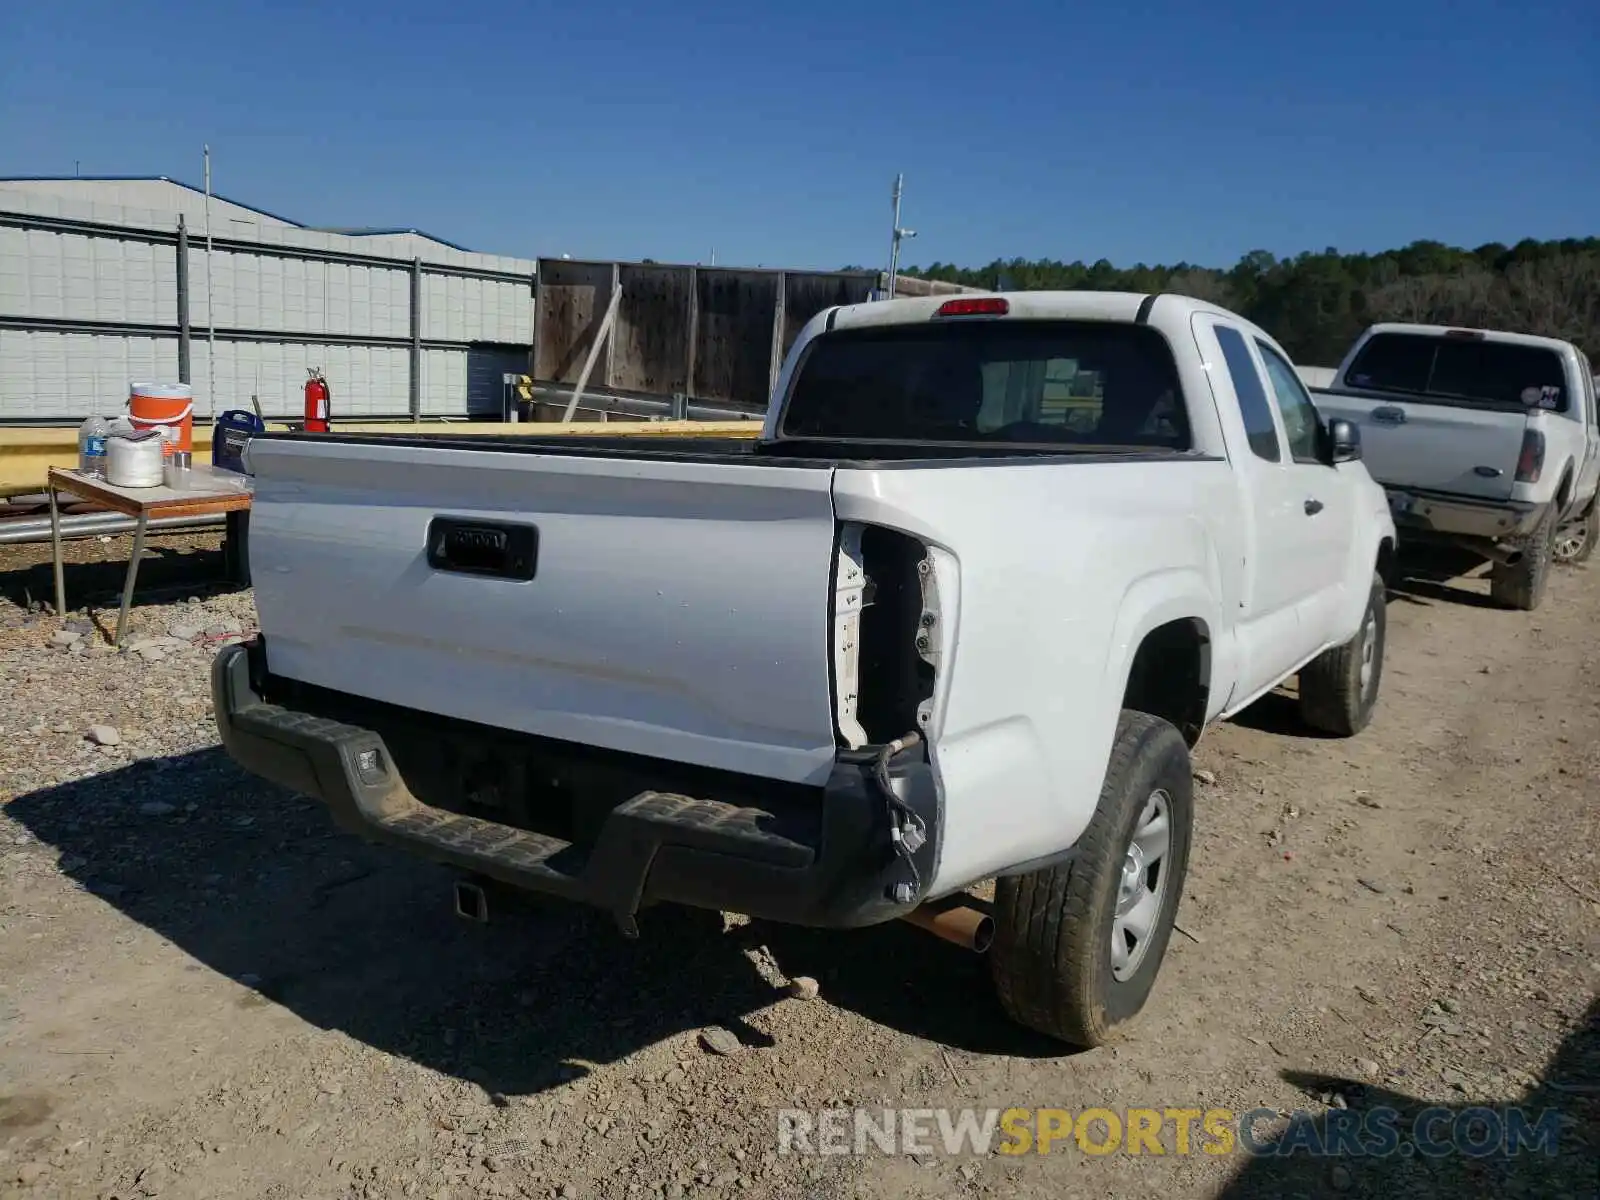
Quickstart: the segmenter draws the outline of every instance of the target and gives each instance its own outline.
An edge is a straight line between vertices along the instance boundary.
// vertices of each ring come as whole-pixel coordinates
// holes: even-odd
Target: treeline
[[[1078,289],[1179,292],[1222,305],[1255,321],[1280,341],[1299,364],[1335,366],[1362,329],[1373,322],[1390,320],[1509,329],[1558,337],[1575,342],[1600,362],[1600,238],[1547,241],[1524,240],[1511,248],[1497,243],[1466,250],[1427,240],[1380,254],[1342,254],[1333,248],[1280,260],[1266,250],[1248,253],[1229,271],[1192,265],[1116,267],[1104,260],[1093,263],[1014,259],[972,269],[941,263],[903,273],[978,287],[1023,290]]]

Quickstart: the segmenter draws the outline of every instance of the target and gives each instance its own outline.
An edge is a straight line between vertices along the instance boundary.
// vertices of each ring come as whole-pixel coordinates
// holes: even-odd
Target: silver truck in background
[[[1344,419],[1359,427],[1367,468],[1386,491],[1402,543],[1435,540],[1464,546],[1492,561],[1491,596],[1506,607],[1530,611],[1540,605],[1551,561],[1582,563],[1593,553],[1600,530],[1595,498],[1600,471],[1600,424],[1597,420],[1595,374],[1583,351],[1566,341],[1511,332],[1405,324],[1378,324],[1363,332],[1336,370],[1332,387],[1311,389],[1318,410],[1327,419]]]

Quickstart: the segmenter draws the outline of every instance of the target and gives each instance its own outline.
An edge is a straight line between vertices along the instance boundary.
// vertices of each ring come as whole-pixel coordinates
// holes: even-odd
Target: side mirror
[[[1331,464],[1361,460],[1363,453],[1359,426],[1347,420],[1341,419],[1332,419],[1328,425],[1328,438]]]

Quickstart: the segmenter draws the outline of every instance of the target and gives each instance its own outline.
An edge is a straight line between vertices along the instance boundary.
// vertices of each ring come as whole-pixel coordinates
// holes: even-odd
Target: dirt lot
[[[1351,743],[1310,737],[1281,696],[1210,734],[1198,755],[1200,819],[1182,925],[1146,1016],[1121,1047],[1074,1055],[1013,1029],[992,1001],[982,961],[903,925],[829,936],[698,913],[650,910],[634,943],[593,913],[541,907],[480,929],[450,915],[447,873],[336,832],[316,805],[249,780],[218,752],[210,723],[205,666],[214,646],[252,624],[250,594],[205,589],[217,566],[214,541],[161,539],[133,653],[54,645],[61,623],[23,606],[47,593],[37,548],[0,551],[0,1197],[590,1197],[1595,1196],[1600,1173],[1600,690],[1600,568],[1560,574],[1536,615],[1490,609],[1481,580],[1410,584],[1392,600],[1385,694],[1373,728]],[[1348,1158],[1087,1154],[1068,1141],[1047,1156],[777,1156],[776,1110],[833,1105],[1310,1110],[1396,1108],[1408,1116],[1428,1105],[1521,1104],[1563,1112],[1556,1155]],[[104,601],[115,590],[127,541],[75,543],[70,595]],[[700,1033],[717,1025],[743,1043],[733,1056],[708,1052]],[[796,975],[820,981],[815,1000],[788,994]]]

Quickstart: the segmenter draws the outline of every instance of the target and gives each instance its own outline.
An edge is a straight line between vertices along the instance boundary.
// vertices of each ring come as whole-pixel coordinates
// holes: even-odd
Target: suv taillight
[[[1540,480],[1545,454],[1545,438],[1541,431],[1530,429],[1525,430],[1514,481],[1521,483],[1536,483]]]

